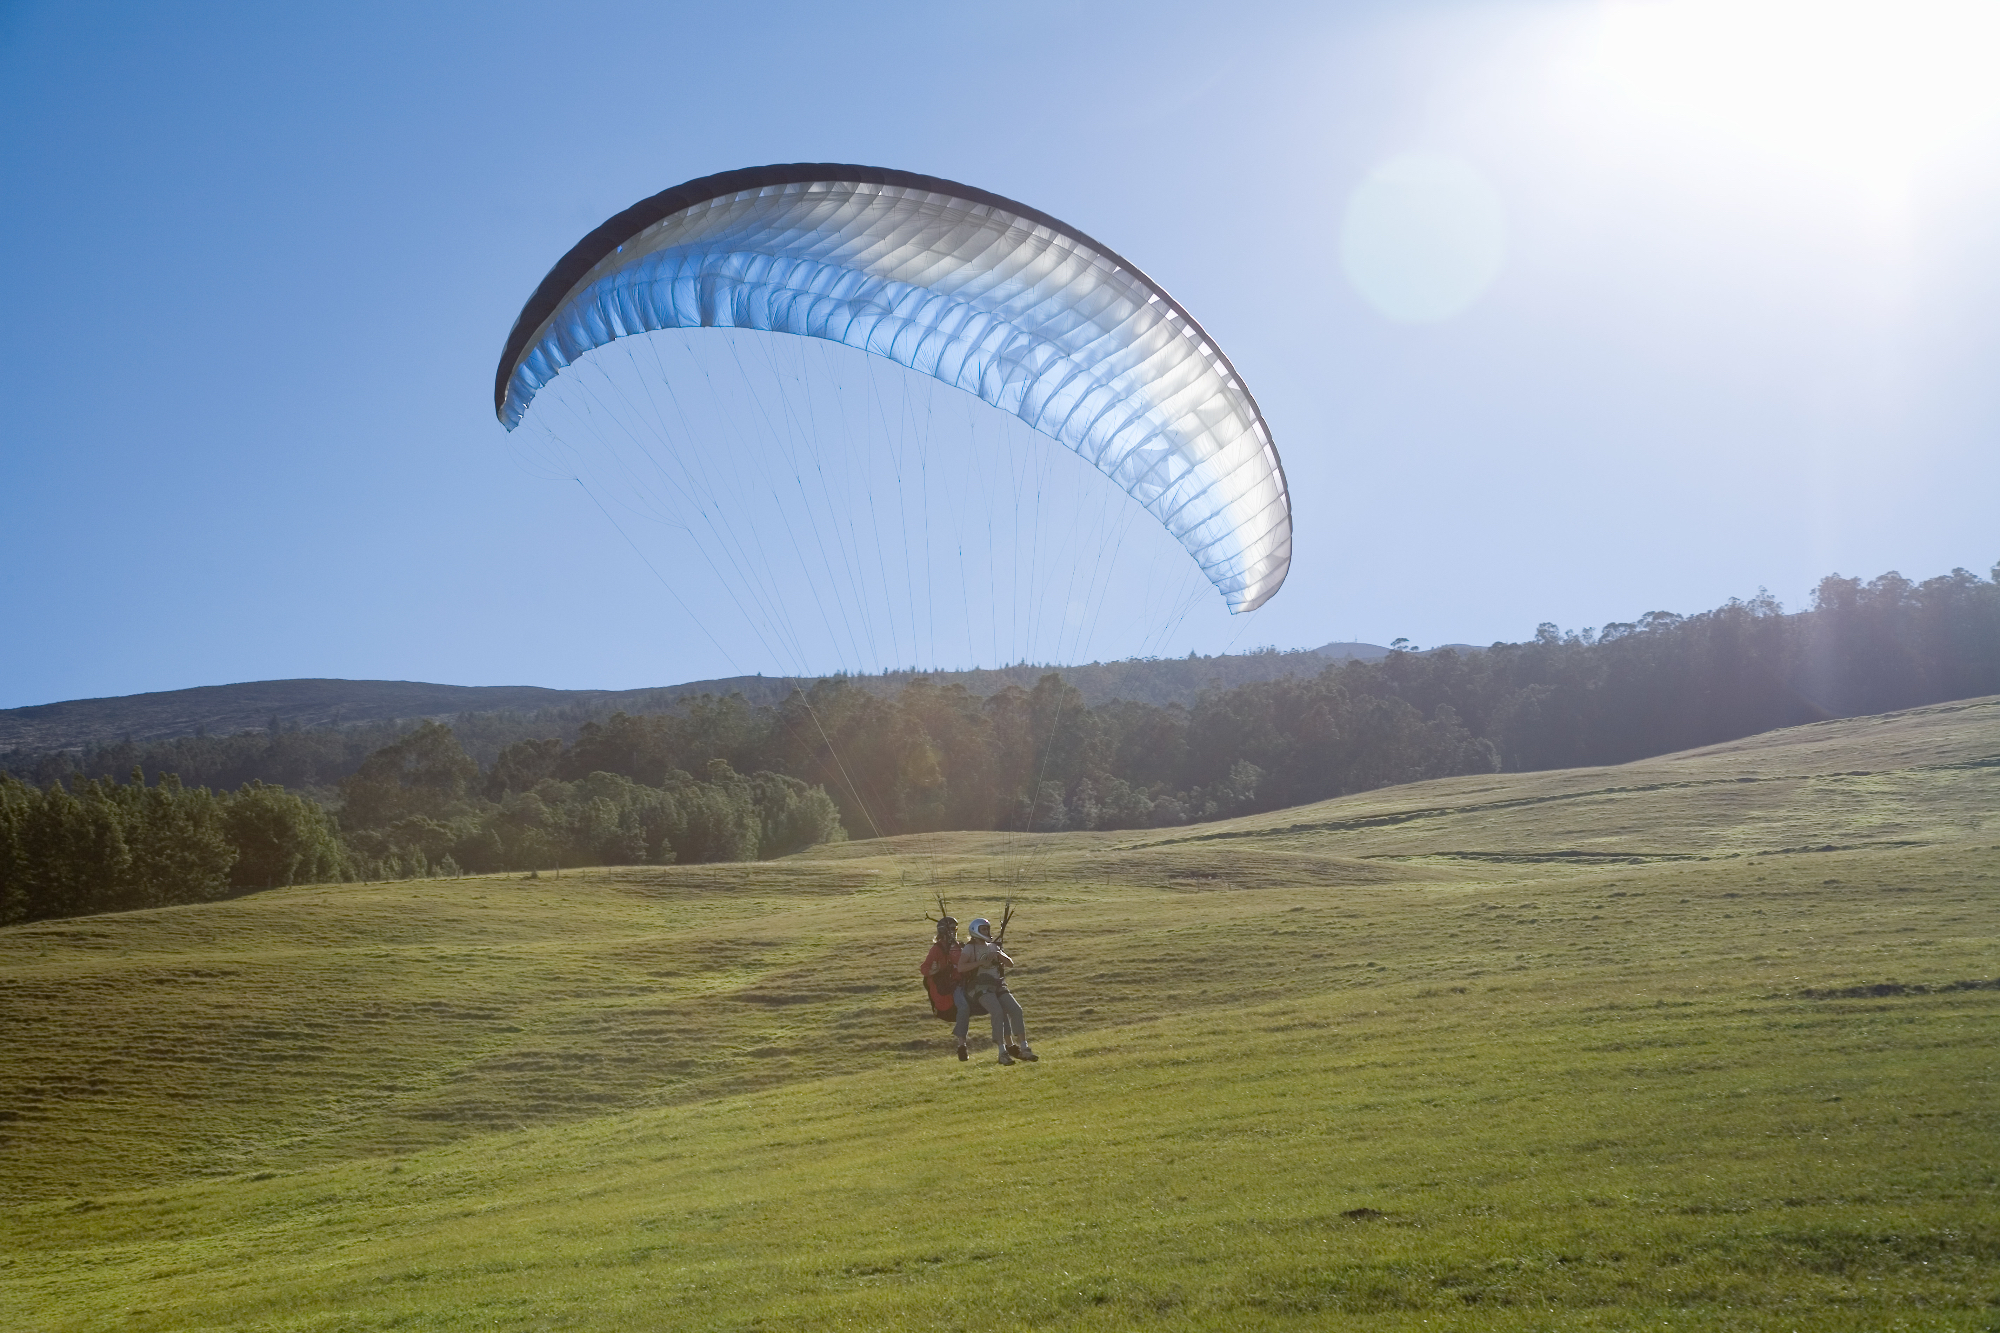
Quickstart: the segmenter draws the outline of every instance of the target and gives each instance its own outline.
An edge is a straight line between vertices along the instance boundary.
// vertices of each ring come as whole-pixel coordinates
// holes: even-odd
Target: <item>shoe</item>
[[[1014,1058],[1004,1050],[999,1053],[998,1063],[1003,1066],[1010,1066],[1015,1063]]]
[[[1039,1058],[1037,1054],[1033,1052],[1031,1048],[1024,1045],[1013,1049],[1013,1053],[1020,1059],[1029,1062],[1038,1062]]]
[[[957,1058],[960,1062],[966,1062],[968,1059],[968,1050],[966,1045],[961,1044],[957,1046],[956,1050]]]

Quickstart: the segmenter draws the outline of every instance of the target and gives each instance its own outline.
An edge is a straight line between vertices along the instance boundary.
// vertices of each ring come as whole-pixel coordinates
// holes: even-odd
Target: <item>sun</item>
[[[2000,110],[2000,3],[1989,0],[1613,0],[1596,11],[1577,50],[1578,73],[1639,113],[1668,120],[1881,192],[1896,192],[1992,126]]]

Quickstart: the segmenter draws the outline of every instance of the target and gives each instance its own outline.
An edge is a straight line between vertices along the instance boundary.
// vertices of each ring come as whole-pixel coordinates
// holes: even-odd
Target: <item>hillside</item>
[[[1448,778],[1195,828],[1059,835],[943,834],[845,844],[776,862],[300,888],[207,905],[0,929],[2,1302],[29,1328],[1192,1327],[1303,1328],[1364,1314],[1370,1328],[1880,1328],[1915,1310],[1924,1328],[1985,1328],[2000,1243],[1992,1144],[2000,1139],[2000,697],[1792,729],[1613,768]],[[1019,915],[1008,937],[1040,1065],[957,1064],[914,986],[933,892],[966,917],[1013,893]]]
[[[274,717],[289,730],[508,712],[533,714],[575,709],[600,718],[620,709],[633,713],[657,710],[686,695],[741,693],[752,705],[778,702],[795,687],[789,678],[756,675],[721,678],[630,690],[563,690],[529,686],[456,686],[420,682],[317,679],[253,682],[96,699],[74,700],[0,710],[0,751],[49,752],[130,739],[140,743],[206,733],[221,735],[267,728]],[[1038,665],[934,673],[981,696],[1011,685],[1030,687],[1047,671],[1058,668],[1092,705],[1118,698],[1158,704],[1186,703],[1215,682],[1231,685],[1317,672],[1332,661],[1381,659],[1389,650],[1372,645],[1343,643],[1298,653],[1271,652],[1188,659],[1140,659],[1054,668]],[[878,694],[894,694],[918,674],[906,671],[856,677],[856,682]]]
[[[566,690],[529,686],[457,686],[421,682],[309,679],[250,682],[0,709],[0,750],[56,751],[129,738],[136,742],[264,729],[275,716],[287,728],[304,729],[500,712],[538,713],[562,709],[647,711],[687,695],[740,693],[752,703],[771,703],[791,692],[791,679],[753,674],[626,690]],[[1060,669],[1093,705],[1119,697],[1154,703],[1187,702],[1217,678],[1233,684],[1319,670],[1328,662],[1381,660],[1390,649],[1371,644],[1338,642],[1300,653],[1263,652],[1190,659],[1138,659],[1055,668],[1034,665],[935,673],[983,696],[1011,684],[1029,688],[1047,670]],[[903,687],[917,673],[891,672],[856,680],[885,695]],[[1445,645],[1460,651],[1477,651],[1471,645]]]

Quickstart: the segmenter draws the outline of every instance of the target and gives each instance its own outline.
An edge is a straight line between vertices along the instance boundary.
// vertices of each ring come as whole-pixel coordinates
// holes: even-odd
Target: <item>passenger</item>
[[[935,940],[920,969],[935,1010],[942,1017],[948,1002],[955,1013],[954,1035],[957,1057],[962,1062],[968,1060],[967,1041],[972,1007],[958,971],[961,948],[956,939],[957,922],[948,915],[938,921]]]
[[[999,1051],[998,1064],[1011,1065],[1017,1059],[1033,1062],[1039,1058],[1026,1043],[1023,1008],[1007,989],[1003,970],[1015,962],[991,939],[991,923],[986,918],[976,918],[968,924],[969,939],[959,952],[957,961],[958,971],[969,1000],[985,1008],[991,1017],[993,1039]]]

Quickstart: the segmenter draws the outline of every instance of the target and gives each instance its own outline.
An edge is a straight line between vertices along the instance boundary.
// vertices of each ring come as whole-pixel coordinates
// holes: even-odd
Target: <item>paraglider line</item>
[[[738,674],[742,674],[742,668],[692,611],[645,554],[580,477],[572,478],[626,541],[696,626],[710,639]],[[881,836],[880,831],[817,714],[795,679],[787,678],[807,711],[862,813],[875,836]]]
[[[692,611],[678,593],[653,564],[643,551],[581,478],[572,478],[625,540],[688,617],[710,640],[738,674],[743,674],[741,666]]]

